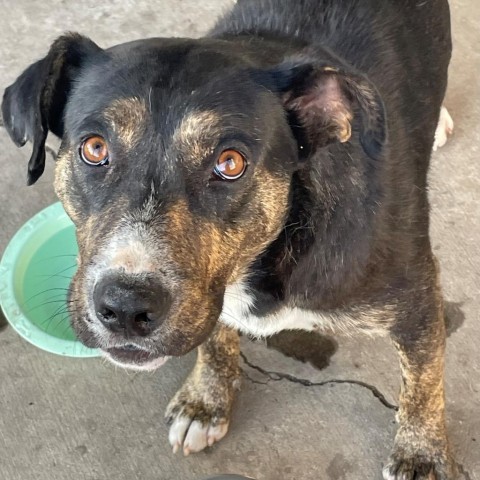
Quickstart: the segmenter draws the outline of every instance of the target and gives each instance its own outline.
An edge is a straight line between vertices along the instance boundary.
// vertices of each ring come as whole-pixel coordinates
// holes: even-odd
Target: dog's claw
[[[453,132],[454,124],[453,120],[448,111],[444,106],[442,106],[436,131],[435,136],[433,147],[433,151],[435,151],[439,148],[443,147],[446,143],[448,139],[448,135],[451,135]]]

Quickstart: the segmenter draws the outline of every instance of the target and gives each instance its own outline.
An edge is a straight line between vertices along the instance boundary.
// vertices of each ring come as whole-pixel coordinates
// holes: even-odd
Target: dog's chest
[[[356,330],[363,330],[373,333],[376,328],[371,323],[362,321],[362,315],[356,315],[352,312],[325,312],[311,311],[294,307],[285,307],[272,314],[258,316],[252,313],[251,308],[255,300],[243,283],[238,283],[227,287],[224,299],[224,304],[220,320],[224,324],[250,335],[257,337],[267,337],[283,330],[332,331],[340,331],[351,333]]]

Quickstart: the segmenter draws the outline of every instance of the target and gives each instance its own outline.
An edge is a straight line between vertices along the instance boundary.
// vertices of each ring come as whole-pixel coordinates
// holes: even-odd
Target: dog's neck
[[[271,297],[281,303],[290,303],[312,309],[334,308],[343,303],[345,296],[350,296],[366,279],[364,274],[376,253],[376,247],[370,239],[375,238],[372,231],[379,227],[375,214],[380,192],[360,179],[356,185],[346,183],[352,170],[358,171],[362,161],[361,154],[355,161],[350,148],[343,146],[332,146],[312,156],[303,168],[292,176],[290,209],[285,222],[285,226],[277,238],[251,268],[251,281],[252,287],[262,296]],[[355,223],[347,223],[352,216],[345,213],[354,211]],[[338,179],[335,183],[329,181],[329,176]]]

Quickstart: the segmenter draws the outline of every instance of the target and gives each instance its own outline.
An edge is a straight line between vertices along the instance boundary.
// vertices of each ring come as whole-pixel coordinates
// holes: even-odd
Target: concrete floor
[[[192,480],[220,472],[243,473],[261,480],[378,479],[395,433],[394,413],[379,402],[368,389],[352,384],[332,384],[321,387],[306,387],[284,380],[267,382],[267,377],[245,365],[248,376],[239,395],[229,435],[210,451],[185,458],[171,454],[163,421],[164,409],[192,365],[194,355],[168,363],[158,374],[127,374],[97,359],[85,360],[63,358],[42,352],[20,339],[0,318],[0,480],[133,480]],[[480,240],[480,134],[477,126],[480,115],[479,77],[480,73],[480,3],[476,0],[452,0],[455,48],[447,105],[456,123],[454,138],[434,156],[431,174],[432,227],[433,245],[441,261],[450,328],[447,364],[448,423],[452,442],[466,480],[480,479],[480,316],[480,252],[477,246]],[[61,0],[46,2],[35,0],[0,1],[0,90],[9,85],[26,66],[44,54],[53,38],[67,30],[80,30],[103,46],[146,36],[198,36],[212,24],[219,11],[229,6],[233,0],[112,0],[108,2]],[[351,379],[364,381],[378,388],[390,402],[396,402],[399,382],[396,356],[386,340],[338,339],[338,349],[327,368],[321,370],[289,358],[265,346],[244,341],[243,349],[251,363],[315,381],[330,379]],[[26,167],[29,149],[18,150],[0,129],[1,166],[0,183],[0,253],[21,224],[40,209],[55,201],[52,185],[52,165],[35,187],[25,187]]]

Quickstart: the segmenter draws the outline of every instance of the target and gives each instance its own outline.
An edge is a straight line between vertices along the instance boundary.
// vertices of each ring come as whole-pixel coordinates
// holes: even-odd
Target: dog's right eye
[[[103,137],[99,136],[92,136],[85,139],[82,143],[80,149],[80,155],[82,159],[86,164],[90,165],[99,166],[103,166],[108,165],[109,159],[109,155],[107,143]]]

